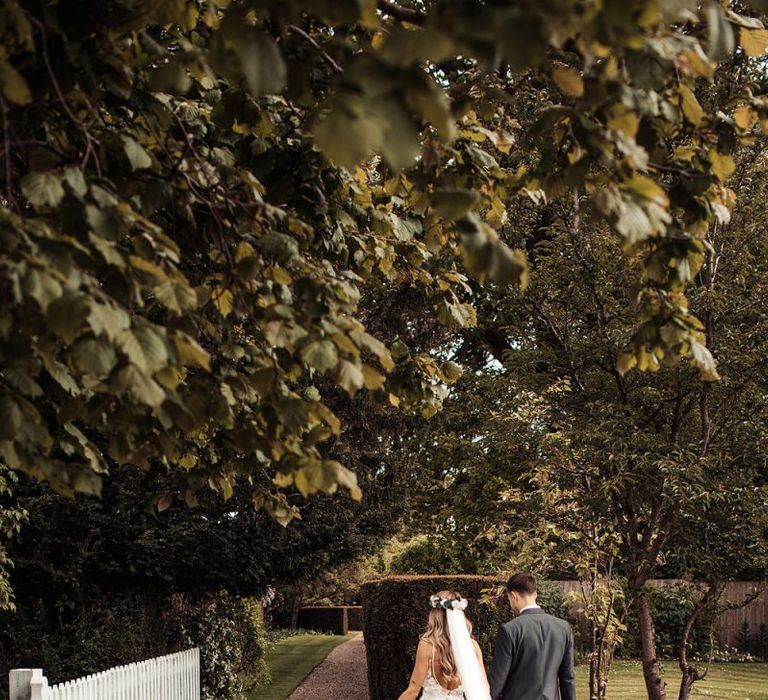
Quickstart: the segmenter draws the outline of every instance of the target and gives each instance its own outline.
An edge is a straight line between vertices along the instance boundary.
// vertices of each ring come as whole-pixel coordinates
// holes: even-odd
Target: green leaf
[[[162,387],[138,367],[132,364],[127,364],[114,373],[110,382],[110,388],[118,394],[127,393],[135,400],[150,407],[159,407],[167,397]]]
[[[99,379],[105,379],[110,373],[117,363],[117,355],[112,344],[105,340],[96,338],[86,338],[78,341],[71,347],[70,354],[74,366],[81,374]]]
[[[173,337],[174,344],[181,363],[187,366],[191,365],[195,365],[204,369],[210,372],[210,355],[191,337],[185,333],[181,332],[177,332]]]
[[[449,221],[454,221],[464,217],[467,213],[476,203],[479,199],[479,194],[477,191],[468,189],[442,189],[434,191],[430,199],[431,205],[437,210],[441,217]]]
[[[315,126],[313,134],[316,143],[330,160],[352,171],[361,162],[380,147],[384,140],[384,127],[380,119],[360,114],[338,103],[332,111],[323,116]]]
[[[535,67],[544,60],[549,42],[541,19],[534,13],[516,8],[506,12],[501,20],[494,27],[499,48],[505,61],[514,70]]]
[[[156,331],[148,325],[144,325],[128,330],[124,330],[118,335],[117,344],[130,361],[144,372],[151,375],[166,366],[168,362],[168,352],[165,339]]]
[[[22,425],[23,419],[23,415],[21,409],[13,399],[10,394],[4,392],[0,394],[0,440],[11,440],[15,439]]]
[[[339,486],[348,488],[353,498],[359,501],[362,497],[362,493],[358,486],[356,475],[337,461],[309,459],[303,462],[301,468],[295,472],[294,479],[296,486],[303,495],[311,495],[318,492],[335,493]]]
[[[350,396],[354,396],[357,391],[363,387],[364,383],[364,377],[361,368],[355,364],[345,360],[340,360],[338,368],[336,381]]]
[[[422,30],[411,30],[400,27],[394,30],[387,38],[380,50],[381,57],[390,64],[402,67],[407,67],[427,61],[434,63],[439,63],[451,56],[456,47],[454,39],[445,32],[438,29],[428,27]]]
[[[22,287],[25,295],[35,300],[42,311],[45,311],[51,302],[61,297],[63,290],[58,280],[52,275],[45,271],[30,267],[23,279]]]
[[[289,235],[277,232],[273,232],[259,239],[258,244],[262,250],[272,256],[279,262],[283,263],[299,255],[299,248],[295,239]]]
[[[64,169],[64,180],[71,190],[74,195],[79,199],[83,199],[87,193],[87,186],[83,172],[79,167],[71,166]]]
[[[707,2],[705,8],[709,33],[708,54],[711,59],[718,60],[732,53],[735,47],[734,31],[730,23],[726,18],[720,3],[714,2]]]
[[[133,171],[150,168],[152,164],[152,159],[143,147],[135,140],[131,136],[123,135],[121,138],[123,144],[123,148]]]
[[[198,299],[194,290],[184,278],[180,275],[175,275],[162,282],[154,288],[154,292],[159,302],[163,304],[166,308],[178,314],[196,309],[198,304]]]
[[[443,362],[441,369],[447,380],[453,382],[457,381],[464,373],[464,369],[458,363],[451,361]]]
[[[130,327],[130,317],[122,308],[115,306],[109,306],[105,304],[94,303],[90,309],[89,322],[94,334],[98,336],[104,334],[111,340],[114,341],[120,336],[121,332]]]
[[[425,121],[433,126],[443,140],[449,142],[456,137],[456,128],[455,119],[452,113],[449,99],[445,92],[431,78],[420,71],[418,80],[413,84],[409,83],[406,93],[407,100],[412,109]]]
[[[381,153],[391,167],[396,171],[404,170],[414,164],[420,150],[421,145],[419,132],[411,116],[400,99],[392,98],[377,103],[377,110],[379,117],[384,120],[387,126],[384,135],[384,140],[381,146]]]
[[[50,330],[58,335],[68,343],[72,343],[80,333],[86,320],[90,314],[92,301],[86,294],[69,294],[53,301],[48,305],[45,315],[46,321]]]
[[[15,389],[22,394],[34,398],[41,397],[44,393],[39,384],[26,372],[21,369],[16,369],[11,367],[7,367],[3,370],[2,375],[7,384]]]
[[[233,80],[238,73],[244,77],[250,93],[255,97],[281,92],[285,86],[287,71],[282,55],[276,44],[270,37],[251,26],[241,12],[233,10],[227,13],[220,29],[216,34],[211,44],[211,49],[208,57],[212,67]]]
[[[329,340],[319,340],[308,343],[301,349],[300,355],[305,364],[316,369],[321,372],[325,372],[335,367],[338,361],[338,354],[335,344]]]
[[[22,192],[31,205],[38,209],[53,208],[59,205],[64,197],[65,193],[59,176],[49,171],[50,172],[32,172],[23,177],[21,181],[21,186]]]
[[[0,87],[4,96],[8,101],[21,106],[31,103],[31,93],[28,84],[21,74],[9,63],[5,60],[0,60]]]

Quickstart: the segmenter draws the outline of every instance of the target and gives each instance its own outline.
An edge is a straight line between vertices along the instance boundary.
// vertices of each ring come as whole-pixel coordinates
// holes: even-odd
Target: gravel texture
[[[317,667],[312,672],[294,692],[289,696],[288,700],[369,700],[365,648],[361,633],[353,639],[335,648],[323,662]]]

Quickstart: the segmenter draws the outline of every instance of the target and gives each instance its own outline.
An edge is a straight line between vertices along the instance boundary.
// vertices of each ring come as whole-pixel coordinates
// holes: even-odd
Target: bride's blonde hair
[[[446,609],[441,606],[430,610],[426,632],[421,635],[421,639],[431,642],[435,648],[439,657],[440,666],[444,680],[449,684],[460,681],[455,660],[453,655],[448,628]],[[444,590],[434,595],[444,600],[458,600],[462,597],[456,591]],[[467,625],[470,635],[472,634],[472,624],[467,617]]]

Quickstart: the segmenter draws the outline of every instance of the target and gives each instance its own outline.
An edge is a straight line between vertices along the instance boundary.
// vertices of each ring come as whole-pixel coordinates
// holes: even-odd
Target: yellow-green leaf
[[[759,119],[754,111],[749,105],[741,104],[734,110],[733,115],[734,122],[742,129],[747,130],[751,129]]]
[[[683,112],[688,121],[695,126],[701,125],[704,117],[704,112],[692,90],[686,85],[679,86],[680,104]]]
[[[192,337],[182,332],[178,332],[174,335],[173,340],[180,362],[186,365],[195,365],[204,369],[210,372],[210,355]]]
[[[7,61],[2,61],[0,64],[0,87],[6,99],[15,104],[22,106],[31,103],[31,93],[28,84],[21,74]]]
[[[745,27],[740,27],[740,43],[745,53],[749,56],[762,56],[768,47],[768,30],[764,29],[749,29]]]
[[[557,66],[553,68],[552,75],[554,81],[560,90],[567,95],[574,97],[581,97],[584,93],[584,82],[579,72],[575,68],[564,66]]]
[[[366,388],[370,390],[375,390],[382,389],[385,384],[385,377],[372,367],[364,364],[362,367],[362,372]]]
[[[729,155],[721,153],[714,149],[710,149],[709,156],[712,171],[718,178],[722,182],[732,175],[735,169],[735,163],[733,158]]]

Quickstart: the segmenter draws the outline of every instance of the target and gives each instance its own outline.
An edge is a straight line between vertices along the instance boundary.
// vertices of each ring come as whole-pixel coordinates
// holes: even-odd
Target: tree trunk
[[[678,700],[688,700],[695,680],[693,674],[688,671],[684,671],[682,676],[680,688],[678,696]]]
[[[301,592],[296,591],[293,595],[292,603],[291,620],[291,629],[297,629],[299,611],[301,606],[302,596]]]
[[[647,595],[644,591],[638,591],[635,600],[639,621],[639,633],[641,645],[641,657],[644,679],[649,700],[666,700],[666,685],[663,679],[659,662],[656,653],[656,645],[654,623]]]
[[[698,602],[685,624],[681,638],[678,653],[678,661],[682,675],[680,688],[677,700],[688,700],[693,687],[694,683],[706,677],[714,657],[715,635],[714,631],[715,619],[713,615],[709,630],[710,634],[709,656],[706,668],[702,671],[688,661],[688,646],[691,633],[696,622],[702,612],[711,606],[716,606],[724,590],[724,584],[711,585]]]

